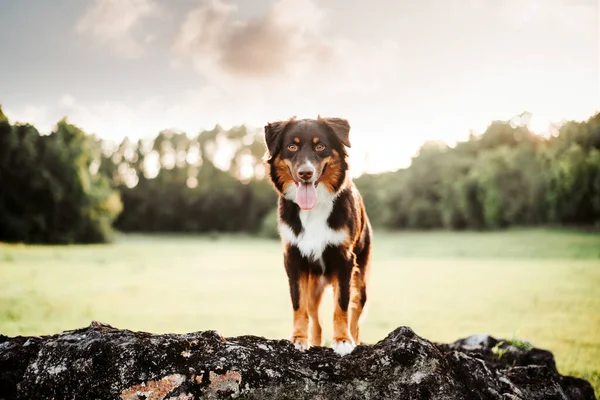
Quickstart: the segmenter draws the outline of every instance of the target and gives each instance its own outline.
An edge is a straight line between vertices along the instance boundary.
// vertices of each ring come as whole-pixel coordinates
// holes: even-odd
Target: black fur
[[[356,211],[353,198],[352,197],[352,191],[349,187],[342,190],[335,201],[332,211],[327,221],[330,228],[334,230],[338,230],[347,226],[351,236],[355,232],[356,226],[356,222],[348,217],[355,215]]]
[[[306,273],[308,271],[303,271],[303,267],[302,256],[297,247],[290,247],[285,258],[285,268],[288,276],[290,296],[292,304],[294,310],[298,310],[299,306],[299,280],[300,274]]]
[[[299,215],[300,208],[293,202],[284,198],[280,198],[278,207],[279,209],[279,216],[280,220],[286,222],[297,236],[301,233],[303,229]]]

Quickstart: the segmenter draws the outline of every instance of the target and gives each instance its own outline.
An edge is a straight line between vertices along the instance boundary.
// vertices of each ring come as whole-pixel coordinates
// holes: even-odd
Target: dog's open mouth
[[[312,209],[315,205],[317,201],[317,192],[316,188],[318,183],[299,183],[296,196],[296,203],[304,210],[308,210]]]
[[[315,205],[317,201],[317,191],[316,189],[325,170],[328,165],[325,165],[321,173],[319,178],[314,182],[310,183],[305,183],[294,180],[295,185],[298,187],[296,195],[296,203],[304,210],[308,210],[312,209]]]

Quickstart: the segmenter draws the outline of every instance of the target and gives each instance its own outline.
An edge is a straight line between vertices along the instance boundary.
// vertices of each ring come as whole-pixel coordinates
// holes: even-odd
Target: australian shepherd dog
[[[319,309],[325,287],[332,286],[334,298],[332,349],[339,355],[349,354],[359,343],[359,321],[367,300],[367,286],[372,240],[372,231],[362,198],[349,175],[346,149],[350,147],[350,126],[347,120],[339,118],[321,118],[316,119],[292,119],[268,123],[265,127],[266,159],[269,179],[278,194],[278,230],[284,247],[283,260],[288,279],[293,315],[293,328],[289,339],[301,352],[312,346],[322,346],[322,331]]]

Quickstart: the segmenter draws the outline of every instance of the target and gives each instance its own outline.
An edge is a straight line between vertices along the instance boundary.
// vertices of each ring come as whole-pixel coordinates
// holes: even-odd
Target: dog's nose
[[[298,174],[300,178],[301,179],[307,181],[311,179],[313,175],[313,171],[309,169],[298,170]]]

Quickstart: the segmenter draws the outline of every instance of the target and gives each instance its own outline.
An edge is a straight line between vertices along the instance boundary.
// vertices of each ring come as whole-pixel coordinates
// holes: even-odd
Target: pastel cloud
[[[75,28],[78,33],[91,37],[101,45],[106,46],[119,55],[131,58],[138,58],[144,53],[145,45],[153,41],[153,36],[148,33],[148,28],[143,25],[144,21],[159,14],[160,8],[156,0],[94,0],[83,15],[76,23]]]

